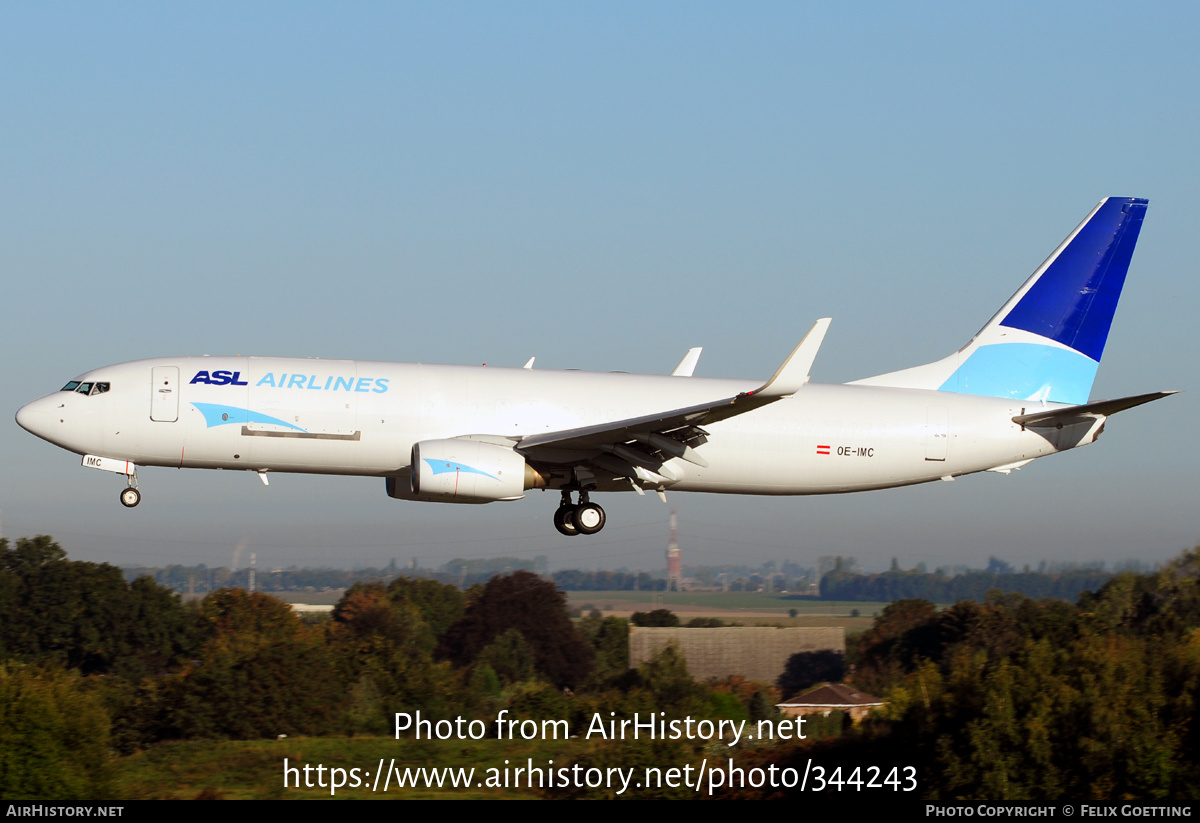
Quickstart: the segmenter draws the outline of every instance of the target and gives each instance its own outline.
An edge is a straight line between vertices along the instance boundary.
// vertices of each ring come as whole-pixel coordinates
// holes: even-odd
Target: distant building
[[[676,643],[686,661],[692,678],[702,681],[712,678],[723,679],[731,675],[738,675],[750,680],[774,683],[785,670],[788,659],[796,653],[829,650],[845,653],[845,632],[841,627],[814,628],[734,627],[712,628],[665,628],[631,627],[629,639],[630,667],[636,667],[659,652],[672,642]]]
[[[825,683],[805,693],[776,704],[781,713],[793,717],[815,714],[827,715],[834,711],[841,711],[849,715],[853,722],[858,723],[872,712],[886,704],[879,698],[856,689],[852,686],[842,683]]]

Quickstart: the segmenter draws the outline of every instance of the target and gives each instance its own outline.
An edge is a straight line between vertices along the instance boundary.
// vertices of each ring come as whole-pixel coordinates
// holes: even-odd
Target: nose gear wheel
[[[140,503],[141,495],[137,487],[137,479],[136,468],[134,468],[127,476],[127,488],[121,491],[119,498],[122,505],[129,509],[135,507]]]

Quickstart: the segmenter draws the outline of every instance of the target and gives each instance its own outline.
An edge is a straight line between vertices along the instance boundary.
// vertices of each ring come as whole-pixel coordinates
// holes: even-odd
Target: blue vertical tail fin
[[[1148,203],[1147,199],[1110,197],[1098,204],[1079,225],[967,345],[949,357],[930,364],[861,380],[858,384],[930,389],[942,391],[1079,405],[1087,402],[1121,293]]]

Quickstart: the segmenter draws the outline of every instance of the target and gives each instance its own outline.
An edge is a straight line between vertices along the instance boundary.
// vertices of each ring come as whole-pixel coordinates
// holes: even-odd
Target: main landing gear
[[[606,516],[602,507],[589,501],[588,492],[580,491],[578,504],[572,504],[569,490],[563,490],[561,502],[553,517],[555,528],[564,535],[573,536],[577,534],[591,535],[599,532],[605,524]]]

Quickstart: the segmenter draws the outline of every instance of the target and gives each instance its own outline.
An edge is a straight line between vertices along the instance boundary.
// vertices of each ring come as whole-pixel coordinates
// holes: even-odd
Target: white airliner
[[[1107,198],[1097,206],[968,344],[941,361],[840,385],[809,384],[809,371],[830,322],[821,318],[768,381],[692,378],[699,349],[691,350],[671,376],[534,370],[532,360],[522,369],[263,357],[179,357],[137,361],[92,370],[17,411],[16,422],[33,434],[83,457],[83,465],[127,476],[119,499],[127,508],[138,505],[137,466],[247,470],[257,472],[265,484],[271,471],[384,477],[388,496],[404,500],[473,503],[521,499],[530,488],[562,492],[553,523],[562,534],[596,534],[605,524],[605,511],[589,495],[601,491],[676,491],[784,495],[840,493],[909,485],[984,471],[1008,473],[1034,459],[1094,442],[1111,414],[1172,394],[1166,391],[1092,403],[1089,396],[1145,212],[1144,198]]]

